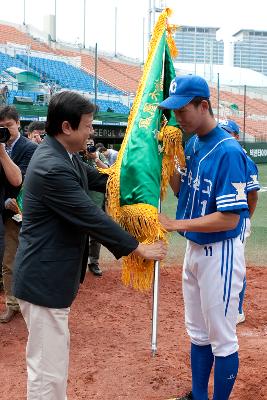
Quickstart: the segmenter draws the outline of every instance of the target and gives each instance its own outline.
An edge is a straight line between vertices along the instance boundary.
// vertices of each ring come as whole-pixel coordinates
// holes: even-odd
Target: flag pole
[[[153,296],[152,317],[152,324],[151,345],[151,349],[153,358],[156,355],[157,351],[157,339],[158,317],[158,311],[159,289],[159,285],[160,267],[160,263],[159,261],[155,261],[154,269],[153,290]],[[161,199],[159,199],[158,210],[159,214],[161,211]]]

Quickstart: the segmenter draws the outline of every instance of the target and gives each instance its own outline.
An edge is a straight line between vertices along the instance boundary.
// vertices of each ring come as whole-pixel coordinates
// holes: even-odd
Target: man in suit
[[[39,398],[53,400],[65,400],[68,373],[69,345],[68,315],[86,271],[88,256],[88,235],[92,236],[111,251],[117,259],[133,252],[147,259],[162,259],[166,254],[166,247],[161,241],[148,245],[141,244],[117,224],[98,207],[93,203],[88,194],[89,190],[105,192],[107,177],[82,162],[75,153],[86,149],[87,140],[92,129],[93,115],[96,107],[79,94],[65,90],[52,96],[48,109],[46,128],[47,135],[34,154],[28,168],[24,183],[23,219],[19,245],[15,261],[14,284],[14,294],[19,300],[21,311],[26,322],[29,333],[27,348],[28,383],[27,400],[33,400]]]
[[[6,185],[20,186],[22,181],[21,171],[11,159],[8,155],[5,150],[5,144],[1,142],[0,145],[0,265],[2,264],[4,249],[4,229],[3,220],[2,216],[4,208],[4,203],[5,189]],[[0,291],[3,287],[2,282],[2,270],[0,270]]]
[[[3,213],[3,217],[5,228],[5,243],[3,261],[2,266],[3,282],[6,301],[6,310],[0,314],[0,323],[5,323],[10,322],[19,310],[19,305],[11,290],[13,277],[13,270],[14,260],[18,244],[18,237],[21,224],[20,221],[14,220],[14,216],[20,213],[16,199],[20,191],[21,187],[15,187],[9,184],[10,185],[6,185],[5,196],[5,209]],[[20,135],[19,128],[20,126],[19,115],[15,107],[11,106],[7,106],[0,109],[0,126],[7,127],[10,133],[10,137],[6,144],[6,151],[12,160],[20,169],[23,178],[33,153],[38,146],[25,137]]]

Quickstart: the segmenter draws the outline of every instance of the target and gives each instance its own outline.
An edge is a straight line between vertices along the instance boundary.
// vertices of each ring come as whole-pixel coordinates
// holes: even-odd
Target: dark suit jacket
[[[62,308],[69,307],[77,294],[79,284],[83,279],[86,270],[88,254],[84,252],[88,234],[110,250],[116,258],[129,254],[138,246],[138,242],[117,224],[92,202],[88,194],[88,190],[105,191],[107,176],[99,174],[98,171],[84,164],[77,156],[73,156],[74,166],[69,155],[65,149],[55,138],[47,136],[39,146],[32,158],[25,177],[24,188],[23,219],[19,245],[15,261],[14,282],[14,294],[17,298],[22,299],[37,305],[53,308]]]
[[[24,136],[20,136],[20,137],[13,147],[11,154],[11,158],[14,163],[20,168],[23,178],[24,178],[29,163],[34,152],[38,146],[36,143],[34,143]],[[5,200],[9,198],[16,198],[18,195],[21,187],[15,187],[6,181],[5,184]],[[15,213],[10,210],[4,210],[4,219],[13,216]]]

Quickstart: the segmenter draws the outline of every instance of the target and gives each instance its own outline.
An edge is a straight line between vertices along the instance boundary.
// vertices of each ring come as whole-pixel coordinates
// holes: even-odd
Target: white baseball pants
[[[224,357],[234,353],[238,350],[238,343],[236,333],[236,322],[238,313],[239,295],[242,289],[245,272],[244,246],[239,237],[205,245],[200,245],[188,240],[183,269],[183,291],[185,306],[185,324],[192,343],[196,345],[207,345],[211,344],[214,355]]]

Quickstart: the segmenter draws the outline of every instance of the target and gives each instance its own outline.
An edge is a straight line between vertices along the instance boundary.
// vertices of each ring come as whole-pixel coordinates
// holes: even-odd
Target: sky
[[[25,13],[25,23],[32,25],[42,31],[44,27],[44,16],[54,14],[56,9],[56,28],[57,40],[79,44],[84,42],[84,3],[85,5],[85,47],[93,47],[98,43],[98,49],[112,54],[116,53],[143,60],[143,42],[147,43],[148,37],[148,18],[149,0],[23,0],[0,0],[0,20],[19,24],[23,23]],[[169,0],[163,1],[155,0],[156,5],[165,4],[174,11],[170,22],[180,25],[221,27],[220,36],[225,37],[230,35],[241,29],[267,30],[267,4],[266,0],[255,0],[248,2],[241,0],[191,0],[185,1]],[[117,28],[115,36],[115,10],[117,10]]]

